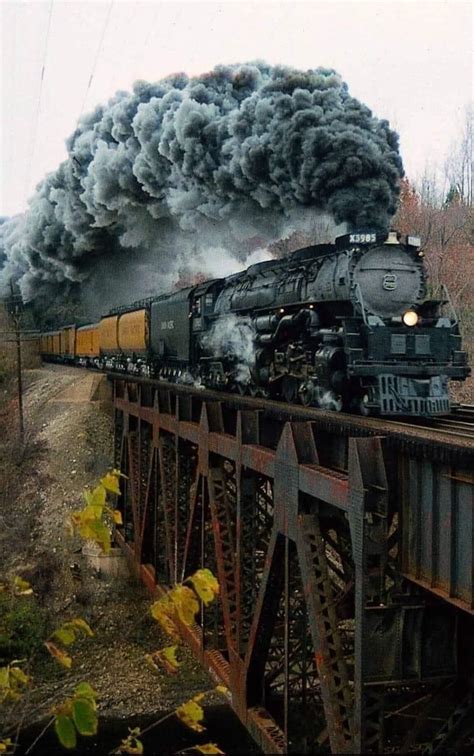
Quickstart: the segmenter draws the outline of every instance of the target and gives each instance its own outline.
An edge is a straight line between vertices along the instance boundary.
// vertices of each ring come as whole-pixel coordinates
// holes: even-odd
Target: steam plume
[[[81,291],[88,308],[98,297],[103,311],[105,291],[121,302],[167,287],[184,260],[204,254],[207,247],[223,247],[243,262],[249,253],[289,233],[309,227],[319,213],[332,221],[327,235],[334,237],[334,224],[386,227],[395,208],[402,165],[398,150],[398,138],[385,120],[377,120],[368,108],[349,95],[347,86],[333,70],[320,68],[306,72],[260,63],[218,67],[199,78],[178,74],[155,84],[136,82],[131,93],[119,92],[106,104],[83,118],[73,135],[67,140],[68,158],[38,186],[25,215],[2,225],[3,279],[17,278],[25,299],[64,298]]]

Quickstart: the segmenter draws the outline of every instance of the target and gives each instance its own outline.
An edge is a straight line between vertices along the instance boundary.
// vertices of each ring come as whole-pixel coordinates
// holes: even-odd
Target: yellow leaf
[[[13,581],[14,587],[14,591],[15,595],[19,596],[32,595],[33,591],[29,583],[25,580],[18,576],[16,576]]]
[[[222,685],[217,685],[215,688],[216,692],[218,692],[226,696],[227,698],[230,694],[229,690],[226,686]]]
[[[202,722],[204,716],[204,712],[201,706],[196,701],[197,696],[177,708],[175,713],[182,722],[191,729],[197,732],[203,732],[206,728],[199,723]]]
[[[113,522],[117,525],[122,525],[123,523],[122,515],[120,511],[118,510],[113,510],[112,516],[113,518]]]
[[[159,669],[158,665],[155,663],[153,654],[145,654],[144,659],[145,657],[145,660],[148,664],[153,670],[158,671]]]
[[[94,512],[94,516],[99,518],[106,501],[106,490],[104,486],[99,484],[91,491],[86,490],[84,493],[84,497],[89,508]]]
[[[219,592],[219,585],[217,580],[213,574],[209,569],[204,568],[197,571],[189,578],[193,585],[196,592],[201,600],[207,605],[212,602]]]
[[[140,735],[140,728],[135,728],[131,730],[130,729],[130,733],[126,739],[123,739],[120,745],[117,750],[118,753],[135,754],[143,754],[143,745],[137,736]]]
[[[76,633],[75,628],[67,627],[67,624],[57,629],[52,635],[55,640],[60,642],[63,646],[70,646],[75,642],[76,638]]]
[[[75,618],[69,622],[70,624],[76,627],[80,630],[86,635],[90,637],[94,637],[94,633],[87,622],[81,618]]]
[[[161,650],[160,653],[170,664],[176,668],[178,668],[180,665],[176,657],[177,645],[166,647]]]
[[[173,645],[159,650],[145,657],[148,663],[156,670],[158,670],[158,664],[161,664],[168,673],[175,674],[180,664],[176,657],[177,646]]]
[[[70,669],[72,665],[72,659],[61,649],[50,641],[46,641],[44,645],[45,645],[52,657],[56,659],[60,664],[68,669]]]
[[[122,473],[119,469],[115,468],[111,471],[111,473],[112,475],[117,477],[117,478],[121,477],[125,479],[128,479],[128,476]]]
[[[118,480],[118,476],[112,472],[106,474],[100,481],[102,486],[108,491],[115,494],[120,494],[120,489]]]
[[[173,617],[177,614],[173,603],[170,601],[168,593],[153,604],[150,609],[152,616],[158,621],[165,633],[173,639],[179,640],[179,636]]]
[[[193,591],[189,588],[182,585],[178,585],[168,593],[169,598],[176,608],[177,613],[179,618],[184,624],[188,626],[192,625],[199,610],[199,604]]]
[[[193,746],[193,750],[198,751],[203,754],[224,754],[224,752],[220,750],[216,744],[212,743],[208,743],[206,744]]]
[[[10,676],[12,683],[18,686],[27,686],[31,679],[27,674],[26,675],[20,667],[10,666]]]

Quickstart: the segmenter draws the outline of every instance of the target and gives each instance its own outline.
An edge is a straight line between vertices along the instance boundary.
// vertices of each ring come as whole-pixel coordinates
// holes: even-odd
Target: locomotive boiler
[[[426,299],[427,280],[418,238],[368,230],[339,237],[334,244],[316,245],[296,251],[284,259],[262,262],[226,278],[217,279],[108,313],[99,323],[99,352],[93,360],[97,366],[217,389],[264,396],[330,409],[389,415],[433,415],[449,413],[448,379],[463,380],[469,373],[466,354],[462,349],[457,318],[446,291],[442,300]]]

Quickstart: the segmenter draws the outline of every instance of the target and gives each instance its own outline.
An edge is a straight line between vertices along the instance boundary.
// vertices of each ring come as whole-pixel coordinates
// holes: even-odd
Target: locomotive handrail
[[[358,282],[355,286],[356,299],[360,305],[362,317],[365,325],[369,328],[369,324],[368,322],[361,288]]]

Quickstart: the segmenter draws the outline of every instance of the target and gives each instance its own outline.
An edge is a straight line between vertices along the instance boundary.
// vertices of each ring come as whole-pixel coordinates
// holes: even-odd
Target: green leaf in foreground
[[[97,733],[98,723],[98,719],[94,704],[90,699],[84,698],[78,698],[73,700],[72,708],[73,712],[73,719],[77,729],[81,735],[90,736]]]
[[[75,696],[83,698],[90,699],[93,701],[95,706],[95,698],[97,697],[97,693],[88,682],[82,682],[74,688]]]
[[[63,714],[58,714],[55,718],[55,730],[59,740],[64,747],[68,749],[72,749],[76,747],[77,741],[76,736],[76,732],[73,721],[67,716]]]

